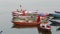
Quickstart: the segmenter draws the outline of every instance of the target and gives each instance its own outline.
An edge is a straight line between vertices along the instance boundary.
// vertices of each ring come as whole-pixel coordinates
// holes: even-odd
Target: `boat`
[[[27,10],[24,10],[21,8],[21,10],[18,10],[18,9],[15,11],[12,12],[12,22],[14,25],[19,25],[19,26],[38,26],[39,24],[40,28],[44,29],[44,30],[51,30],[51,26],[48,24],[49,17],[48,16],[49,16],[49,14],[39,14],[38,11],[35,12],[34,11],[27,11]],[[21,7],[21,6],[20,6]],[[44,24],[44,25],[43,24]]]
[[[40,15],[36,12],[32,11],[34,12],[31,11],[23,10],[20,5],[21,10],[16,9],[18,10],[12,12],[12,23],[14,23],[16,25],[26,25],[33,26],[41,24],[40,23]]]
[[[35,11],[30,11],[24,10],[20,7],[22,6],[19,7],[22,9],[18,10],[17,8],[17,10],[12,12],[12,23],[16,25],[27,25],[31,26],[40,25],[41,22],[45,22],[47,20],[46,16],[50,15],[48,14],[39,14],[38,11],[34,12]],[[45,20],[45,18],[46,18],[46,19]]]
[[[0,34],[4,33],[2,32],[4,31],[0,31]]]
[[[60,31],[60,27],[59,27],[55,30]]]
[[[48,31],[52,30],[51,29],[51,28],[50,24],[46,23],[45,24],[43,23],[40,24],[40,29]]]
[[[37,13],[36,15],[31,13],[28,13],[24,14],[24,12],[20,13],[22,12],[18,12],[14,13],[13,11],[13,21],[12,22],[17,25],[36,25],[40,24],[39,20],[40,22],[40,17]]]
[[[55,18],[60,18],[60,14],[58,13],[50,13],[49,15]]]
[[[31,26],[35,27],[33,26],[39,26],[39,28],[45,30],[49,30],[50,32],[51,28],[51,27],[48,23],[48,19],[50,18],[46,18],[49,16],[46,14],[39,14],[35,12],[34,13],[28,12],[25,11],[27,10],[24,10],[20,11],[14,11],[12,12],[13,20],[12,18],[12,23],[15,25],[18,25],[22,27],[23,26],[29,26],[27,27]],[[17,27],[18,27],[19,26],[17,26]]]
[[[60,13],[59,11],[55,11],[55,13]]]
[[[40,17],[41,22],[40,20],[41,24],[40,22],[40,28],[41,30],[50,31],[51,29],[50,23],[48,23],[49,19],[49,15],[47,16],[48,15],[44,16],[40,16],[41,18]],[[44,13],[44,15],[45,15],[45,14]]]
[[[50,25],[55,26],[60,26],[60,22],[52,20],[49,21],[52,22]]]
[[[58,11],[53,12],[55,13],[50,13],[49,16],[53,16],[55,18],[60,18],[60,12]]]

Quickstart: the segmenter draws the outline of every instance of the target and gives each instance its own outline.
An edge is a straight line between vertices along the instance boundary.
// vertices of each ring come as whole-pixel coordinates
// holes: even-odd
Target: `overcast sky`
[[[0,18],[3,18],[2,21],[3,22],[3,20],[5,21],[4,19],[6,19],[7,17],[9,18],[8,16],[11,16],[11,12],[17,9],[19,9],[20,4],[22,4],[23,8],[27,10],[39,10],[39,12],[54,12],[56,10],[60,11],[60,0],[0,0]],[[6,16],[6,17],[5,16]],[[5,18],[4,17],[5,17]]]
[[[0,29],[2,29],[4,33],[9,34],[10,33],[11,34],[12,32],[16,34],[15,32],[17,32],[17,33],[23,33],[24,32],[24,34],[26,33],[24,31],[27,31],[27,30],[25,30],[22,32],[23,31],[18,29],[18,31],[15,30],[14,29],[13,30],[9,28],[10,27],[10,25],[13,25],[11,24],[11,18],[10,17],[13,16],[11,14],[12,11],[16,10],[16,9],[19,9],[19,5],[22,4],[23,8],[27,10],[39,10],[39,12],[54,12],[56,10],[60,11],[60,0],[0,0]],[[37,34],[38,32],[33,31],[33,33],[32,34],[35,32],[35,34]],[[29,34],[31,34],[29,32],[32,32],[32,31],[28,31]],[[54,31],[54,34],[55,34],[55,31],[54,30],[55,28],[53,30]],[[1,27],[1,26],[3,26]],[[7,28],[8,27],[8,28]],[[34,30],[34,29],[33,30]],[[8,32],[9,31],[9,32]],[[18,31],[19,31],[19,32]],[[21,32],[20,32],[21,31]],[[57,33],[58,33],[58,32]]]
[[[0,0],[0,12],[8,12],[6,11],[10,12],[19,8],[19,5],[22,4],[23,8],[29,10],[35,10],[46,11],[50,11],[48,12],[52,11],[51,12],[55,10],[56,10],[60,11],[60,0]]]

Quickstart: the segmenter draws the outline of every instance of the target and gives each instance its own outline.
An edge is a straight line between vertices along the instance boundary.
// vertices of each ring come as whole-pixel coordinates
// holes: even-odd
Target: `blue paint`
[[[45,14],[43,13],[41,13],[40,16],[45,16]]]

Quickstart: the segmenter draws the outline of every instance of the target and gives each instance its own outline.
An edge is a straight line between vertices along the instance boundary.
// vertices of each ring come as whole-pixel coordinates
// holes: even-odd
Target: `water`
[[[38,31],[38,27],[34,27],[30,28],[32,27],[20,28],[11,28],[14,26],[11,22],[11,18],[12,18],[10,10],[11,11],[16,10],[18,8],[19,10],[19,6],[21,3],[21,1],[23,1],[22,4],[25,9],[30,10],[40,10],[40,12],[46,12],[44,13],[48,12],[53,13],[51,12],[55,13],[53,11],[57,10],[60,11],[60,3],[59,5],[60,1],[60,0],[43,0],[45,1],[39,0],[7,0],[3,1],[5,0],[0,0],[0,31],[2,31],[2,34],[40,34],[38,33],[42,34],[40,33],[44,34],[46,34]],[[60,34],[60,31],[56,31],[56,29],[59,27],[57,26],[52,26],[51,30],[52,34]],[[46,33],[48,34],[48,32]],[[51,34],[50,32],[49,34]]]
[[[3,31],[2,34],[39,34],[40,33],[40,34],[59,34],[60,33],[60,31],[56,31],[56,29],[58,28],[58,26],[52,26],[52,28],[51,28],[51,32],[49,32],[49,33],[47,32],[47,33],[44,33],[44,32],[39,32],[38,27],[26,27],[26,28],[23,26],[23,27],[18,27],[18,26],[15,26],[13,24],[11,21],[12,16],[11,16],[11,12],[5,12],[5,13],[0,15],[0,31]],[[14,26],[14,27],[13,26]]]

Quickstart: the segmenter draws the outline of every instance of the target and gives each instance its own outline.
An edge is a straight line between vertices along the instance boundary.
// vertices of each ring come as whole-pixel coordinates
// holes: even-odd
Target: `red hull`
[[[25,22],[27,23],[23,22],[11,22],[14,23],[16,25],[22,25],[33,26],[41,24],[36,22],[35,23],[31,23]]]

